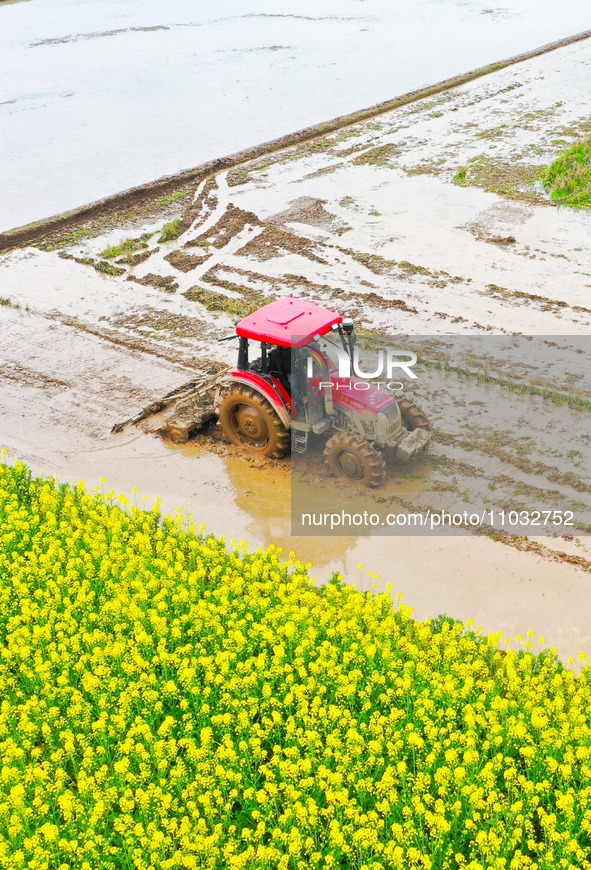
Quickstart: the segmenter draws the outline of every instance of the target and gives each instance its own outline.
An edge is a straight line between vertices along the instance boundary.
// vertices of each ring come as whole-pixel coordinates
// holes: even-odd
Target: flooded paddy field
[[[0,440],[11,457],[70,478],[152,500],[160,496],[165,509],[187,508],[213,532],[263,545],[274,542],[314,563],[313,574],[323,582],[337,569],[359,585],[392,583],[422,619],[444,612],[514,636],[534,627],[566,657],[591,648],[591,551],[586,518],[591,506],[590,425],[591,233],[589,212],[551,205],[539,179],[539,168],[590,131],[588,89],[591,45],[588,39],[311,142],[215,175],[157,213],[129,215],[125,223],[94,221],[47,235],[36,244],[1,256]],[[215,428],[179,446],[165,442],[155,434],[162,421],[154,417],[112,436],[111,426],[195,375],[234,362],[236,345],[216,342],[242,317],[273,298],[298,295],[354,318],[364,343],[378,347],[384,336],[422,337],[430,374],[413,389],[433,424],[433,441],[422,460],[406,466],[390,465],[387,481],[374,497],[407,510],[450,509],[459,504],[573,510],[578,525],[559,537],[512,535],[494,528],[461,537],[291,536],[290,461],[252,460],[225,444]],[[525,335],[538,336],[548,352],[537,358],[499,352],[493,341]],[[315,493],[326,478],[320,441],[304,462],[305,483]],[[458,361],[445,356],[446,341],[463,337],[477,344]],[[348,482],[330,499],[341,508],[367,497]]]
[[[165,6],[155,0],[3,0],[0,4],[0,120],[3,132],[0,154],[3,171],[0,230],[13,228],[265,141],[486,64],[582,31],[589,26],[587,5],[580,0],[562,6],[559,17],[549,0],[515,0],[510,4],[492,4],[484,0],[428,0],[419,4],[392,3],[386,0],[319,0],[309,9],[292,0],[275,3],[247,0],[221,0],[214,6],[179,0]]]

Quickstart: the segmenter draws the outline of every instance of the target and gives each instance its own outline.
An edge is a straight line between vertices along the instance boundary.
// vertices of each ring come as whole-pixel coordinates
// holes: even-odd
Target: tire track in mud
[[[495,540],[523,552],[529,552],[541,556],[547,561],[568,564],[572,565],[587,573],[591,573],[591,560],[548,547],[525,536],[517,536],[501,535],[499,536],[493,536]]]
[[[236,267],[248,229],[262,233],[273,220],[261,221],[255,213],[227,207],[223,197],[207,198],[204,185],[196,195],[198,209],[194,222],[178,240],[180,247],[168,254],[162,249],[141,266],[145,269],[158,269],[157,261],[174,268],[173,254],[184,251],[189,236],[204,241],[213,248],[213,256],[186,273],[192,285],[182,293],[186,301],[199,303],[207,312],[239,319],[277,296],[284,289],[334,307],[336,300],[343,314],[365,317],[375,311],[391,308],[416,314],[404,300],[383,298],[371,288],[354,293],[330,284],[319,284],[302,275],[266,274]],[[203,368],[208,355],[203,339],[212,344],[216,334],[216,323],[152,307],[136,307],[110,317],[108,328],[76,318],[61,318],[64,323],[77,326],[110,341],[148,352],[177,363]],[[492,504],[507,508],[519,503],[518,496],[535,499],[548,490],[548,483],[557,483],[582,492],[591,491],[589,484],[575,480],[557,466],[529,458],[499,441],[488,443],[488,436],[475,430],[466,438],[443,427],[435,435],[441,442],[473,453],[473,460],[455,468],[462,472],[461,481],[451,487],[448,478],[435,477],[431,483],[439,498],[446,494],[469,492],[487,478],[480,469],[491,458],[532,478],[524,492],[515,491],[515,482],[502,468],[494,467],[494,477],[498,492]],[[422,269],[410,263],[393,263],[377,256],[371,272],[388,274],[393,266],[409,273],[413,280],[424,277]],[[435,374],[479,380],[483,372],[450,367],[445,360],[440,364],[435,354]],[[260,269],[270,260],[284,258],[283,237],[273,237],[274,241],[266,247],[263,260],[255,259]],[[517,383],[514,377],[496,376],[493,380],[496,387],[523,388],[524,399],[531,390],[530,385]],[[302,237],[305,247],[294,250],[305,257],[312,242]],[[448,506],[444,501],[437,504],[431,496],[426,505],[434,509]],[[182,345],[183,334],[196,343],[194,350]],[[349,258],[351,252],[338,248],[336,256]],[[491,358],[488,362],[493,369],[499,369],[499,361]],[[431,409],[432,401],[421,399],[422,404]],[[224,191],[225,179],[220,179],[219,191]],[[358,256],[350,256],[350,262],[355,265]],[[485,369],[487,360],[479,360]],[[435,425],[442,425],[436,415]],[[430,271],[427,279],[435,280]],[[83,265],[86,258],[77,258]],[[301,238],[291,233],[291,239]]]
[[[190,221],[194,214],[189,207],[181,221],[190,228],[183,237],[186,250],[199,246],[207,251],[194,274],[198,283],[208,281],[223,267],[231,290],[238,289],[239,282],[232,280],[231,273],[252,278],[256,282],[270,283],[304,295],[321,304],[334,303],[335,298],[347,305],[347,316],[358,317],[366,307],[384,311],[392,307],[410,313],[450,320],[453,324],[460,323],[465,330],[509,332],[497,324],[504,318],[491,311],[491,323],[484,324],[463,315],[436,310],[444,300],[444,292],[453,286],[457,301],[463,296],[472,299],[475,293],[491,300],[502,310],[503,306],[526,305],[544,313],[570,318],[581,327],[580,313],[591,313],[588,309],[536,294],[509,290],[490,284],[484,289],[472,286],[472,278],[432,269],[403,260],[393,261],[376,254],[351,249],[336,243],[342,228],[340,219],[324,208],[323,201],[306,197],[294,201],[288,209],[262,219],[254,211],[247,211],[231,202],[227,176],[225,172],[218,178],[226,200],[225,212],[218,201],[216,205],[216,221],[211,214],[198,235]],[[301,257],[317,270],[336,273],[345,266],[349,282],[356,281],[359,289],[354,292],[333,284],[320,283],[305,275],[279,274],[273,261],[290,255]],[[294,231],[293,226],[320,227],[330,234],[323,242]],[[258,269],[267,269],[267,274],[241,269],[237,263],[240,256],[256,261]],[[234,240],[248,226],[250,235],[244,245],[237,245]],[[404,298],[392,296],[392,284],[404,286]],[[376,331],[371,322],[364,330],[368,335]],[[208,268],[201,268],[207,262]]]
[[[535,477],[541,477],[549,483],[558,484],[564,487],[568,486],[577,492],[591,493],[591,484],[568,475],[555,466],[549,466],[538,460],[532,460],[515,454],[496,446],[485,447],[480,442],[476,448],[474,440],[457,438],[449,433],[439,431],[434,433],[434,438],[436,442],[462,448],[464,451],[475,452],[483,457],[489,458],[493,457],[503,463],[528,476]]]
[[[186,369],[190,368],[198,370],[207,363],[207,355],[190,354],[186,351],[179,351],[172,347],[164,346],[147,336],[138,337],[137,333],[127,327],[134,324],[134,315],[132,311],[114,322],[115,328],[118,324],[120,328],[111,329],[104,327],[90,325],[78,318],[59,314],[47,315],[48,319],[58,321],[64,326],[71,327],[94,336],[114,345],[133,351],[137,351],[179,365]],[[146,310],[141,308],[140,318],[145,318]]]
[[[426,409],[434,427],[432,445],[421,459],[406,466],[394,462],[383,490],[369,492],[348,482],[322,482],[322,459],[316,455],[304,473],[305,485],[318,488],[319,499],[329,490],[370,510],[374,506],[378,515],[393,506],[411,513],[466,512],[487,518],[493,511],[498,523],[502,511],[507,525],[481,527],[480,533],[495,539],[511,539],[509,512],[541,513],[528,534],[562,536],[560,531],[548,518],[556,511],[572,513],[567,530],[578,536],[591,532],[591,483],[589,479],[589,444],[591,437],[586,435],[589,403],[573,408],[528,394],[531,388],[513,391],[508,380],[479,388],[470,379],[467,385],[461,383],[458,371],[444,375],[436,370],[432,383],[419,382],[410,393]],[[451,374],[452,385],[445,385]],[[480,362],[486,367],[487,357]],[[516,532],[523,534],[523,525]]]

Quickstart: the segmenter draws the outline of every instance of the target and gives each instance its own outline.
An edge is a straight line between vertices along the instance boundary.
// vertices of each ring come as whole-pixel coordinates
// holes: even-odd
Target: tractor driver
[[[276,376],[289,393],[292,396],[293,384],[293,377],[291,369],[291,348],[282,346],[274,345],[268,353],[268,370],[270,374]]]

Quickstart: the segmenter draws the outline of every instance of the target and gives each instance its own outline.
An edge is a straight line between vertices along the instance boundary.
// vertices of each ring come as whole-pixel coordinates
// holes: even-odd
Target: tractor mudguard
[[[223,382],[227,384],[237,382],[248,386],[256,390],[269,401],[277,413],[282,423],[288,431],[291,427],[291,400],[288,393],[282,385],[275,381],[271,384],[256,373],[239,370],[233,370]]]

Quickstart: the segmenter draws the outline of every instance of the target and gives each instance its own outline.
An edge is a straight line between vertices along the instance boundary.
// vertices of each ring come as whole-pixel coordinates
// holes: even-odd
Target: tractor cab
[[[238,323],[235,330],[239,338],[238,367],[238,371],[255,371],[268,378],[278,380],[291,396],[294,389],[294,379],[292,371],[292,351],[314,344],[315,337],[328,333],[332,327],[342,322],[342,316],[308,301],[295,298],[286,298],[277,300],[252,313]],[[249,358],[249,340],[260,342],[261,354],[259,358],[251,362]]]
[[[244,347],[244,340],[252,339],[259,342],[286,348],[301,347],[312,341],[315,336],[327,334],[333,325],[341,323],[343,318],[334,312],[308,301],[297,298],[286,298],[276,300],[247,316],[236,325],[236,334],[241,338],[240,347]]]

